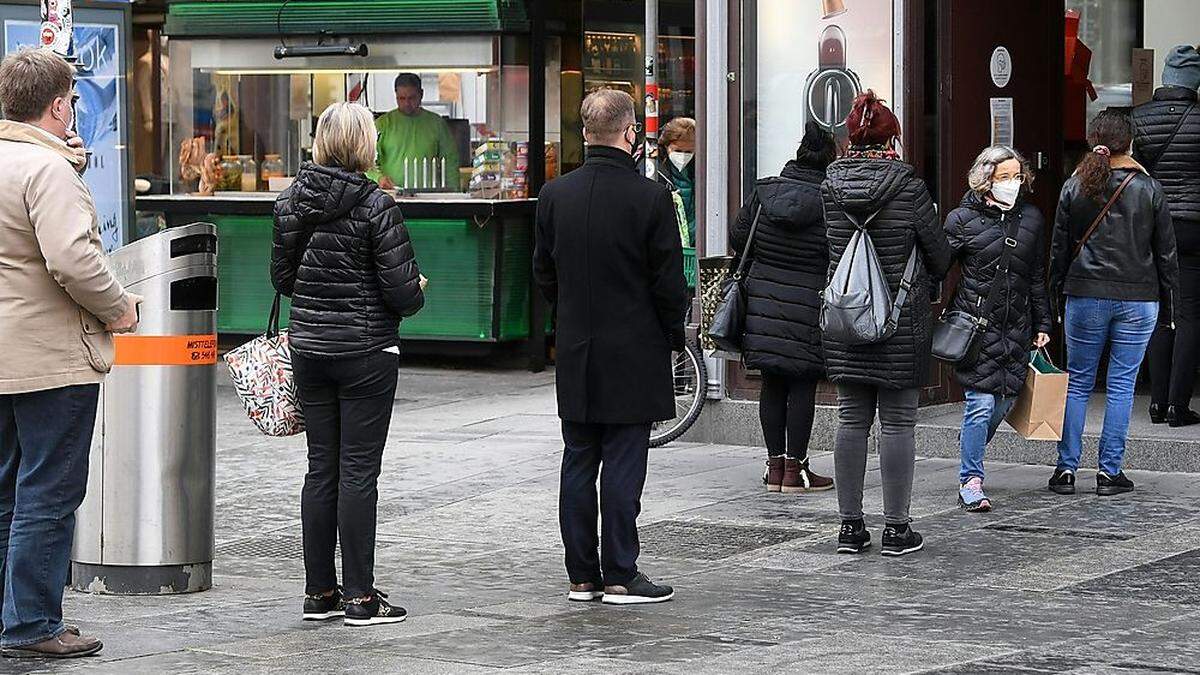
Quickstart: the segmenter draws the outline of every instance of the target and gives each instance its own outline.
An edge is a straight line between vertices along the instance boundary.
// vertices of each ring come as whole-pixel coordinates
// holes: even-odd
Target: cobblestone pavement
[[[1047,468],[992,464],[988,484],[998,510],[982,516],[956,510],[956,462],[920,460],[913,507],[928,550],[903,560],[832,555],[837,525],[834,495],[768,495],[759,482],[763,460],[757,448],[683,444],[653,451],[642,517],[642,570],[677,587],[675,602],[629,609],[567,603],[556,519],[556,485],[559,450],[551,374],[404,369],[381,484],[377,584],[412,613],[405,624],[362,629],[300,622],[302,579],[298,496],[305,465],[304,439],[268,440],[251,429],[229,388],[220,389],[216,585],[212,591],[187,596],[124,598],[67,593],[67,616],[106,641],[102,656],[70,664],[3,661],[6,672],[297,672],[528,673],[939,672],[1200,672],[1200,475],[1139,473],[1136,494],[1112,498],[1055,496],[1044,490]],[[866,504],[873,514],[881,510],[878,472],[868,478]],[[831,456],[815,456],[815,469],[831,472]],[[881,523],[869,517],[877,542]]]

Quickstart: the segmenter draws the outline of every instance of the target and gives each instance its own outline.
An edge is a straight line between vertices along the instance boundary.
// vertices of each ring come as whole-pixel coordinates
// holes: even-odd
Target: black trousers
[[[344,359],[312,359],[293,352],[293,369],[301,405],[306,419],[309,467],[303,486],[301,509],[307,594],[328,592],[338,586],[334,557],[336,542],[341,541],[344,594],[349,598],[362,597],[373,593],[378,478],[392,413],[398,374],[398,354],[379,352],[367,356]]]
[[[814,379],[792,377],[763,371],[759,405],[760,421],[769,456],[775,457],[786,454],[789,459],[803,460],[807,459],[815,412],[816,396],[818,381]]]
[[[1200,361],[1200,255],[1185,255],[1179,257],[1180,281],[1175,331],[1161,327],[1156,330],[1149,347],[1148,357],[1153,403],[1187,408],[1194,392],[1198,361]]]
[[[646,477],[650,424],[617,425],[579,423],[563,420],[562,425],[565,446],[561,472],[559,509],[560,527],[565,549],[565,563],[571,583],[601,583],[606,586],[626,584],[636,576],[639,545],[636,521],[641,509],[640,501]],[[599,505],[598,510],[596,484],[598,475],[600,482]],[[597,539],[597,519],[600,515],[600,537]]]

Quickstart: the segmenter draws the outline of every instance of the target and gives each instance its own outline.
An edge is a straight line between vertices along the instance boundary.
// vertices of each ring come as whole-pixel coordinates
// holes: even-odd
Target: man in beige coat
[[[104,258],[92,196],[81,176],[88,160],[72,130],[73,68],[50,50],[23,50],[4,59],[0,69],[0,163],[0,408],[0,566],[3,570],[3,608],[0,617],[0,652],[6,657],[70,657],[94,654],[103,647],[98,639],[80,636],[77,628],[62,623],[62,593],[67,580],[75,512],[84,496],[100,383],[114,361],[112,333],[135,330],[139,298],[126,292],[111,274]]]

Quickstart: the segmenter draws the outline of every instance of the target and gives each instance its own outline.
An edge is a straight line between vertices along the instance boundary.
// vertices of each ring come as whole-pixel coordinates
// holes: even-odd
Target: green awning
[[[175,0],[168,5],[165,33],[173,37],[260,37],[278,35],[277,22],[285,36],[314,35],[323,32],[339,35],[424,33],[473,33],[526,30],[527,26],[523,0],[292,0],[286,3],[282,0]]]

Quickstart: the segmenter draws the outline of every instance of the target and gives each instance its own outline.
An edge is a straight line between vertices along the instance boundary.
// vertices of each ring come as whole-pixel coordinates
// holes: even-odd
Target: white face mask
[[[1007,181],[995,182],[992,185],[991,194],[993,199],[1000,208],[1006,211],[1011,209],[1015,204],[1020,192],[1023,183],[1017,179],[1012,179]]]
[[[689,163],[694,159],[694,152],[670,151],[668,155],[671,162],[681,173]]]

